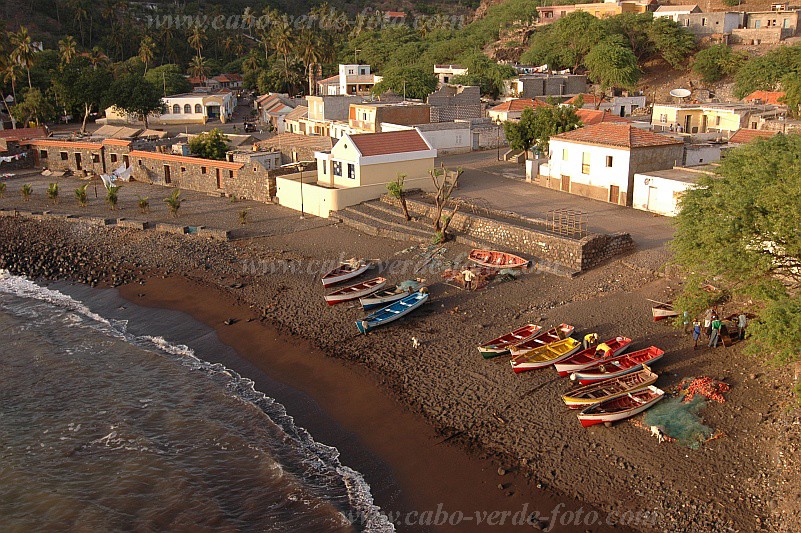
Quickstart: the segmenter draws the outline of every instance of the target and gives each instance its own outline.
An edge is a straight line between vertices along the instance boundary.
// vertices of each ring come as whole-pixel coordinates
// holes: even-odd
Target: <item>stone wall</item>
[[[767,44],[778,44],[782,39],[791,35],[790,31],[775,27],[768,28],[750,28],[734,29],[729,39],[729,44],[742,44],[746,45]]]
[[[538,229],[533,225],[521,225],[526,219],[520,217],[520,225],[511,220],[505,220],[459,211],[453,217],[450,224],[451,230],[497,246],[502,251],[512,251],[547,262],[557,263],[572,273],[578,273],[589,269],[611,258],[634,249],[634,243],[629,233],[601,234],[591,234],[579,239],[557,235]],[[432,219],[436,217],[436,208],[430,203],[412,198],[407,198],[407,203],[410,213]],[[398,200],[384,196],[381,201],[400,207]]]

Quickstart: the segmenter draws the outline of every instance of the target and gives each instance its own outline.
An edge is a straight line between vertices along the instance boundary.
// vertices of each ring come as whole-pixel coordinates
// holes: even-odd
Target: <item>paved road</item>
[[[442,157],[439,161],[451,168],[461,166],[464,170],[460,183],[458,196],[478,200],[481,204],[535,218],[546,218],[549,210],[564,208],[575,209],[587,213],[589,230],[602,233],[629,232],[641,250],[660,247],[672,238],[674,232],[671,219],[631,208],[619,206],[549,189],[525,182],[523,167],[512,163],[498,163],[495,150]]]

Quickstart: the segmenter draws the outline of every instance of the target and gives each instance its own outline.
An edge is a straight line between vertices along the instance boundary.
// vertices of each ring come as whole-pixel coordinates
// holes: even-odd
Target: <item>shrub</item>
[[[147,198],[139,197],[138,204],[138,206],[140,210],[143,214],[147,214],[149,211],[149,199]]]
[[[33,192],[32,186],[29,184],[24,184],[21,189],[21,191],[23,198],[25,202],[28,202]]]
[[[170,196],[166,198],[164,198],[164,202],[167,204],[170,211],[174,218],[177,218],[179,209],[180,209],[182,201],[180,197],[180,191],[177,189],[172,192]]]
[[[111,210],[114,211],[116,208],[118,201],[118,192],[121,186],[112,186],[114,185],[108,187],[107,192],[107,202]]]
[[[88,196],[86,190],[89,184],[85,184],[75,190],[75,196],[79,206],[84,207],[88,204]]]
[[[241,225],[243,225],[247,224],[249,212],[249,208],[248,208],[241,210],[239,213],[239,220]]]
[[[57,204],[58,200],[59,188],[58,183],[50,183],[47,190],[47,195],[50,200],[55,204]]]
[[[3,198],[5,193],[6,187],[6,183],[2,182],[4,183],[0,183],[0,198]]]

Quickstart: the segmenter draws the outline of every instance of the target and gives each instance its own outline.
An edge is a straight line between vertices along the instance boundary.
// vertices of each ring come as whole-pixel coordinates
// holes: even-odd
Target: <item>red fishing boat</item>
[[[469,260],[483,267],[495,269],[505,269],[524,268],[528,266],[530,262],[524,258],[505,252],[485,250],[473,249],[468,256]]]
[[[565,339],[571,335],[575,330],[574,326],[566,324],[561,324],[560,326],[552,328],[547,331],[515,345],[510,347],[509,351],[512,356],[516,357],[527,353],[534,349]]]
[[[619,336],[601,343],[609,347],[609,350],[599,356],[597,353],[599,345],[593,346],[579,352],[557,363],[555,367],[560,376],[566,376],[570,374],[584,369],[614,357],[625,351],[631,345],[632,339]]]
[[[654,346],[645,349],[618,356],[614,358],[604,361],[586,369],[572,374],[571,379],[577,381],[583,385],[617,377],[640,370],[644,364],[649,365],[658,360],[664,355],[664,351]]]
[[[527,324],[515,330],[478,346],[479,351],[486,360],[497,356],[509,354],[510,347],[535,337],[543,333],[545,333],[540,325]]]
[[[664,391],[652,385],[645,389],[625,394],[587,407],[578,414],[578,418],[583,427],[589,427],[596,424],[609,423],[629,418],[642,412],[651,407],[664,397]]]

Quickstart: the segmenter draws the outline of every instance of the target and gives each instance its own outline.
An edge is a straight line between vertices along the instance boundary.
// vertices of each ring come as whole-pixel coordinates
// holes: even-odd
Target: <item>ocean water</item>
[[[64,530],[101,531],[132,530],[287,531],[389,531],[393,528],[374,504],[370,490],[360,473],[340,464],[337,450],[317,442],[291,418],[282,405],[253,388],[253,383],[222,365],[207,363],[196,357],[191,347],[173,344],[160,337],[129,333],[128,322],[101,317],[72,297],[12,275],[0,280],[0,527],[3,531]],[[347,517],[359,518],[355,525]]]

